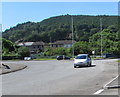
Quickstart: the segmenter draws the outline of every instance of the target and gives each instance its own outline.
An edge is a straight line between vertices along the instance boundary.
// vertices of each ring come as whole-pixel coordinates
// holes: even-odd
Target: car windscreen
[[[86,55],[80,55],[82,56],[77,56],[76,59],[86,59]]]
[[[58,58],[63,58],[63,56],[58,56]]]

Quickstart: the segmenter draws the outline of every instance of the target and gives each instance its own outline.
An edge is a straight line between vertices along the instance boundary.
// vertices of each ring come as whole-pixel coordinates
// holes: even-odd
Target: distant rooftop
[[[44,45],[45,43],[41,41],[42,42],[35,42],[31,45]]]
[[[72,40],[61,40],[57,41],[51,44],[72,44]],[[75,44],[75,41],[74,42]]]
[[[30,46],[35,42],[22,42],[18,43],[18,46],[24,46],[25,45],[26,46]]]
[[[21,42],[16,45],[20,46],[24,46],[25,44],[25,46],[38,45],[44,45],[44,42]]]

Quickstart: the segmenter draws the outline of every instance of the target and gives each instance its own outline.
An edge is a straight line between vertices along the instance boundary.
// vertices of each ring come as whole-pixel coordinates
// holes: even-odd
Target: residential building
[[[54,47],[63,47],[68,48],[72,47],[73,43],[72,44],[72,40],[61,40],[59,41],[58,41],[51,43],[51,46]],[[75,44],[75,41],[74,42]]]
[[[33,53],[43,52],[45,47],[46,47],[50,46],[55,48],[58,47],[63,47],[68,48],[72,47],[73,43],[72,44],[72,40],[61,40],[48,44],[41,41],[39,42],[21,42],[16,44],[19,46],[23,46],[28,47],[32,55],[32,53],[35,54]],[[74,42],[75,44],[75,41]]]
[[[44,49],[44,45],[45,43],[41,41],[42,42],[25,42],[17,43],[18,46],[23,46],[28,47],[31,53],[42,52]]]

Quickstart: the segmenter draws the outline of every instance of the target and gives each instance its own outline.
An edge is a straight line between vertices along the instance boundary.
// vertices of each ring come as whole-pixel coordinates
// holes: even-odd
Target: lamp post
[[[71,20],[72,24],[71,28],[72,32],[72,58],[74,58],[74,39],[73,26],[73,16],[71,14]]]
[[[50,47],[52,47],[52,43],[51,34],[50,35]]]
[[[0,53],[1,57],[0,55],[0,60],[2,60],[2,24],[0,24],[0,39],[1,37],[0,42]]]
[[[102,34],[102,18],[100,18],[100,25],[101,37],[101,56],[102,58],[103,51],[103,47]]]

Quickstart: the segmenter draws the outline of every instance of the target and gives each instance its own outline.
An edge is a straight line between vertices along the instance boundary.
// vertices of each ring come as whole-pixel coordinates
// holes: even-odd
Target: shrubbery
[[[30,56],[30,52],[28,48],[26,47],[20,47],[19,49],[18,47],[18,52],[17,52],[21,59],[25,59],[23,58],[26,57]]]
[[[102,33],[100,32],[98,32],[94,34],[90,37],[89,36],[89,40],[85,41],[79,41],[75,43],[74,44],[73,47],[70,48],[66,48],[62,47],[56,48],[48,47],[44,48],[44,52],[41,53],[45,56],[50,56],[65,55],[71,57],[73,52],[73,48],[74,46],[74,54],[76,55],[81,53],[85,53],[92,54],[92,51],[95,51],[95,55],[100,55],[101,53],[101,34],[102,36],[102,46],[103,54],[108,53],[114,54],[115,55],[119,57],[120,57],[120,41],[118,36],[118,32],[117,28],[114,27],[114,26],[110,26],[106,29],[103,29]],[[25,57],[30,56],[30,53],[28,48],[26,47],[19,47],[17,46],[9,40],[3,39],[2,40],[2,56],[15,56],[19,57],[23,59]],[[94,30],[97,30],[95,29],[91,30],[94,32]]]
[[[30,56],[30,53],[28,48],[26,47],[19,47],[17,46],[9,40],[3,39],[2,37],[2,58],[5,59],[20,59],[18,58],[22,59],[27,56]]]

